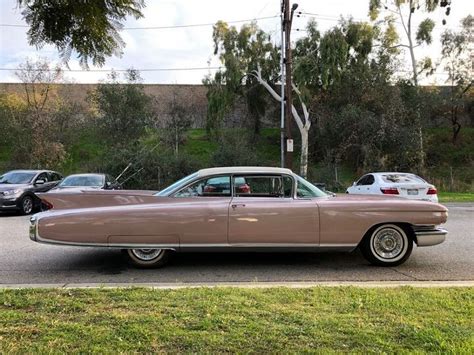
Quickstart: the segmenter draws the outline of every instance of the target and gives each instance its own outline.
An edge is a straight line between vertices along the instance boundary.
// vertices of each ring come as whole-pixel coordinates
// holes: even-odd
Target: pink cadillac
[[[407,200],[402,198],[370,195],[354,195],[332,196],[326,194],[288,169],[261,167],[225,167],[200,170],[176,182],[158,193],[147,191],[89,191],[38,195],[51,210],[34,215],[31,219],[30,237],[33,241],[50,244],[118,248],[122,249],[134,265],[141,267],[158,267],[164,265],[173,252],[200,251],[351,251],[358,247],[370,263],[382,266],[400,265],[410,256],[414,242],[418,247],[435,245],[444,242],[447,232],[437,226],[447,221],[448,209],[437,203]]]

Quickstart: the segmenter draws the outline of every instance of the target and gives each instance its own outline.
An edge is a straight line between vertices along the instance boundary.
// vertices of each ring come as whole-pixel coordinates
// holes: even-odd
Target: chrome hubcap
[[[404,244],[403,237],[397,230],[388,228],[379,231],[374,237],[373,242],[375,252],[381,257],[385,259],[392,259],[396,257],[400,254],[403,249]]]
[[[31,199],[29,198],[25,198],[23,202],[23,211],[26,213],[30,213],[32,211],[33,203]]]
[[[153,260],[159,257],[163,254],[163,250],[161,249],[132,249],[131,251],[135,257],[143,261],[148,261]]]

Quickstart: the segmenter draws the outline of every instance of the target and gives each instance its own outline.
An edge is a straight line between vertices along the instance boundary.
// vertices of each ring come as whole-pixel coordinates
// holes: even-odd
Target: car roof
[[[99,176],[103,177],[107,174],[99,173],[83,173],[79,174],[73,174],[66,176],[66,178],[70,177],[83,176]]]
[[[19,173],[34,173],[36,174],[44,172],[52,172],[54,171],[46,170],[41,170],[23,169],[20,169],[16,170],[11,170],[7,172],[10,173],[14,172]]]
[[[417,175],[413,173],[403,172],[377,172],[375,173],[371,173],[369,174],[378,175],[409,175]]]
[[[221,174],[241,174],[245,173],[272,174],[287,174],[291,175],[294,173],[289,169],[284,168],[268,167],[246,166],[236,166],[232,167],[222,167],[210,168],[202,169],[197,172],[199,176],[205,176]]]

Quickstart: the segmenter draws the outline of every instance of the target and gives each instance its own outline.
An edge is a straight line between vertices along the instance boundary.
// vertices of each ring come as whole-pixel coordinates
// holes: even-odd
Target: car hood
[[[27,184],[0,184],[0,192],[5,191],[19,189],[25,189],[29,188],[29,185]]]

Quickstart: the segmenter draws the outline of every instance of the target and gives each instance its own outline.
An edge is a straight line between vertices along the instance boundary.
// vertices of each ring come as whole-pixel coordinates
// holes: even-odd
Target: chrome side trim
[[[240,250],[245,251],[255,250],[259,251],[270,250],[308,250],[316,249],[320,250],[329,249],[345,250],[352,251],[358,244],[300,244],[296,243],[292,244],[286,243],[257,243],[235,244],[203,244],[145,244],[123,243],[116,243],[112,244],[106,243],[91,243],[73,242],[53,240],[40,237],[36,224],[35,229],[35,239],[29,237],[38,243],[47,244],[67,246],[90,247],[101,247],[127,249],[142,249],[146,248],[161,249],[167,249],[177,251],[189,251],[193,250],[200,251],[207,250],[205,251],[219,250],[236,251]]]
[[[415,240],[418,247],[431,246],[443,243],[445,241],[448,231],[444,229],[440,228],[435,228],[431,230],[423,229],[417,230],[415,225],[414,231],[415,235]]]

